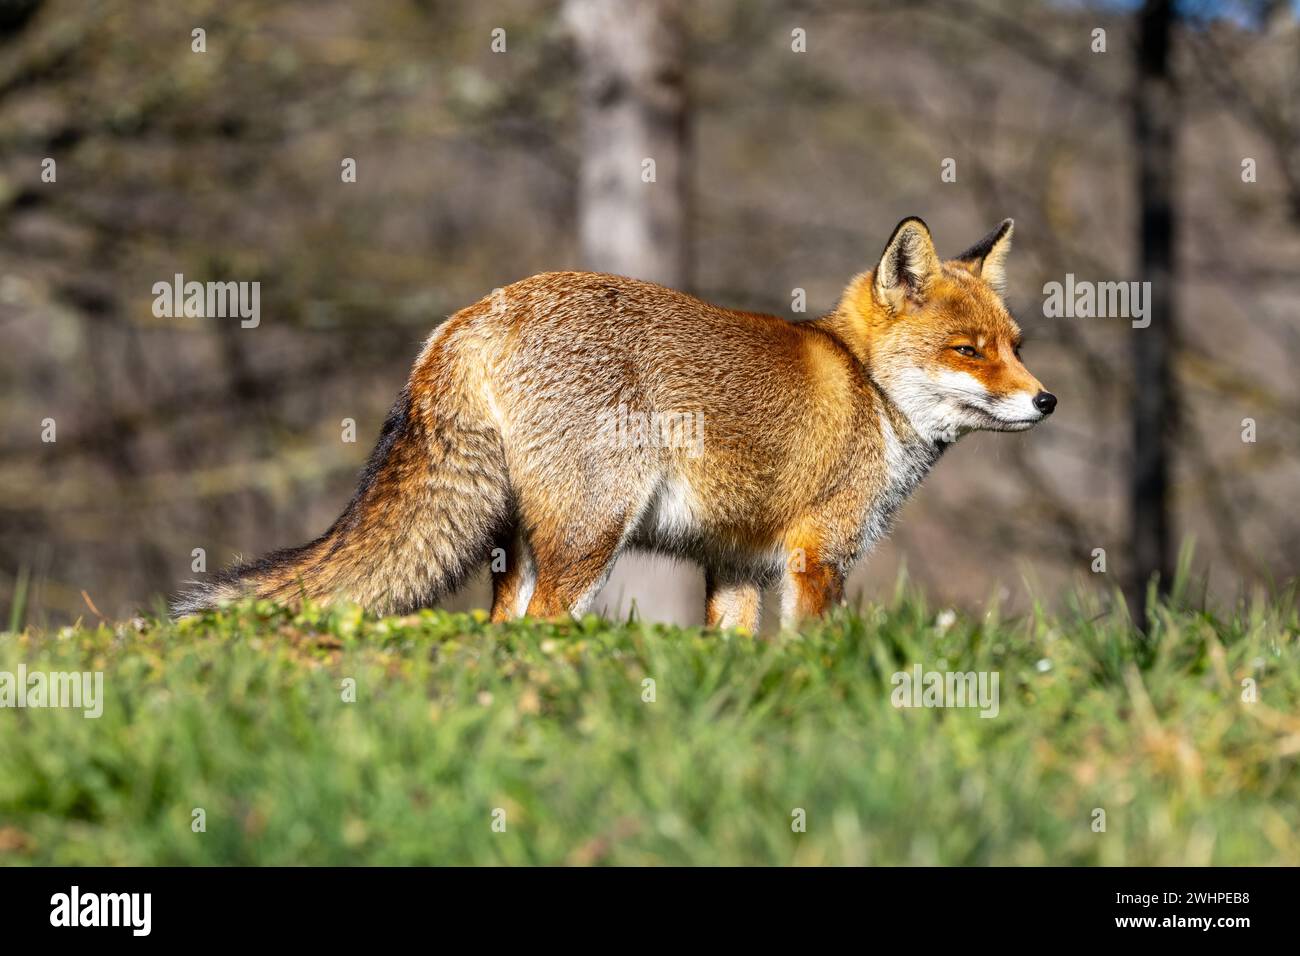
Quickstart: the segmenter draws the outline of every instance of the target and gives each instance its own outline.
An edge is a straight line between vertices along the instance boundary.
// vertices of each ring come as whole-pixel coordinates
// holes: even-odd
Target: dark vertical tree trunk
[[[1138,166],[1140,280],[1151,281],[1150,326],[1131,330],[1131,348],[1135,383],[1133,413],[1133,464],[1130,489],[1131,545],[1125,591],[1139,625],[1145,621],[1145,597],[1149,579],[1158,574],[1161,590],[1167,589],[1172,576],[1171,529],[1169,482],[1171,466],[1171,432],[1176,411],[1170,364],[1174,338],[1175,246],[1175,173],[1177,118],[1177,96],[1172,75],[1171,46],[1175,15],[1173,0],[1146,0],[1138,14],[1137,58],[1133,104],[1134,140]]]

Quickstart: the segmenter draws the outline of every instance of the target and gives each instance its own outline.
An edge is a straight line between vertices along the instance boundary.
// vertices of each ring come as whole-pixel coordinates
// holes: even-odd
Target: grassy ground
[[[605,623],[487,625],[480,616],[436,613],[376,621],[346,608],[293,615],[259,604],[176,624],[155,622],[0,635],[0,671],[103,670],[106,703],[99,720],[68,710],[0,710],[0,862],[11,864],[506,864],[1300,864],[1300,649],[1295,592],[1221,614],[1167,609],[1144,642],[1118,616],[1084,603],[1062,616],[952,618],[901,592],[885,607],[844,614],[769,643],[736,634]],[[901,709],[891,705],[892,675],[920,664],[927,670],[998,672],[1000,713],[984,719],[973,709]],[[1256,681],[1258,700],[1242,701],[1245,678]],[[195,808],[205,812],[206,832],[191,827]],[[355,680],[355,702],[343,700],[347,678]]]

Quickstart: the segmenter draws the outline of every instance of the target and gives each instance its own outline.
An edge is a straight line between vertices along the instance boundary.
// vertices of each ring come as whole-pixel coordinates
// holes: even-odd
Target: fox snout
[[[1022,381],[1006,390],[995,388],[989,389],[987,403],[975,403],[983,406],[994,418],[990,430],[1005,430],[1012,431],[1028,429],[1039,423],[1054,412],[1058,403],[1057,396],[1045,388],[1028,370],[1024,368]]]
[[[1042,387],[1038,386],[1017,395],[1002,407],[1014,406],[1017,411],[1023,409],[1025,413],[1023,420],[1012,414],[1004,415],[1014,421],[1006,423],[1013,426],[1005,430],[1018,430],[1014,425],[1018,424],[1023,428],[1031,428],[1053,413],[1058,403],[1057,396]]]
[[[973,397],[969,404],[984,420],[969,423],[968,427],[997,431],[1019,431],[1031,428],[1053,413],[1058,401],[1056,396],[1039,386],[1000,395],[987,393],[983,400]]]
[[[1030,420],[1029,425],[1037,424],[1055,411],[1058,401],[1057,396],[1046,389],[1040,381],[1025,367],[1017,354],[1009,361],[1013,367],[1017,367],[1020,373],[1018,386],[1009,405],[1014,405],[1017,410],[1023,410],[1024,416]],[[1021,417],[1014,415],[1007,417]]]

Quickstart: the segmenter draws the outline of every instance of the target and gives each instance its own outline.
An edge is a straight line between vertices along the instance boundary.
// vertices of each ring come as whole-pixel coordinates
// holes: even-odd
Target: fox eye
[[[966,357],[977,358],[981,357],[980,353],[974,348],[968,345],[959,345],[957,346],[953,346],[953,350]]]

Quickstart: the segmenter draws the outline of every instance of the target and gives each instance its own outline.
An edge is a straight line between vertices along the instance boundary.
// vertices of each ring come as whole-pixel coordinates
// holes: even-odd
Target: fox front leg
[[[787,558],[782,589],[782,627],[793,627],[806,618],[821,616],[827,609],[843,601],[843,571],[839,566],[821,560],[813,550],[796,547],[791,550]]]
[[[751,634],[757,634],[761,610],[761,592],[754,584],[722,580],[711,571],[706,576],[706,623],[708,627],[741,629]]]

